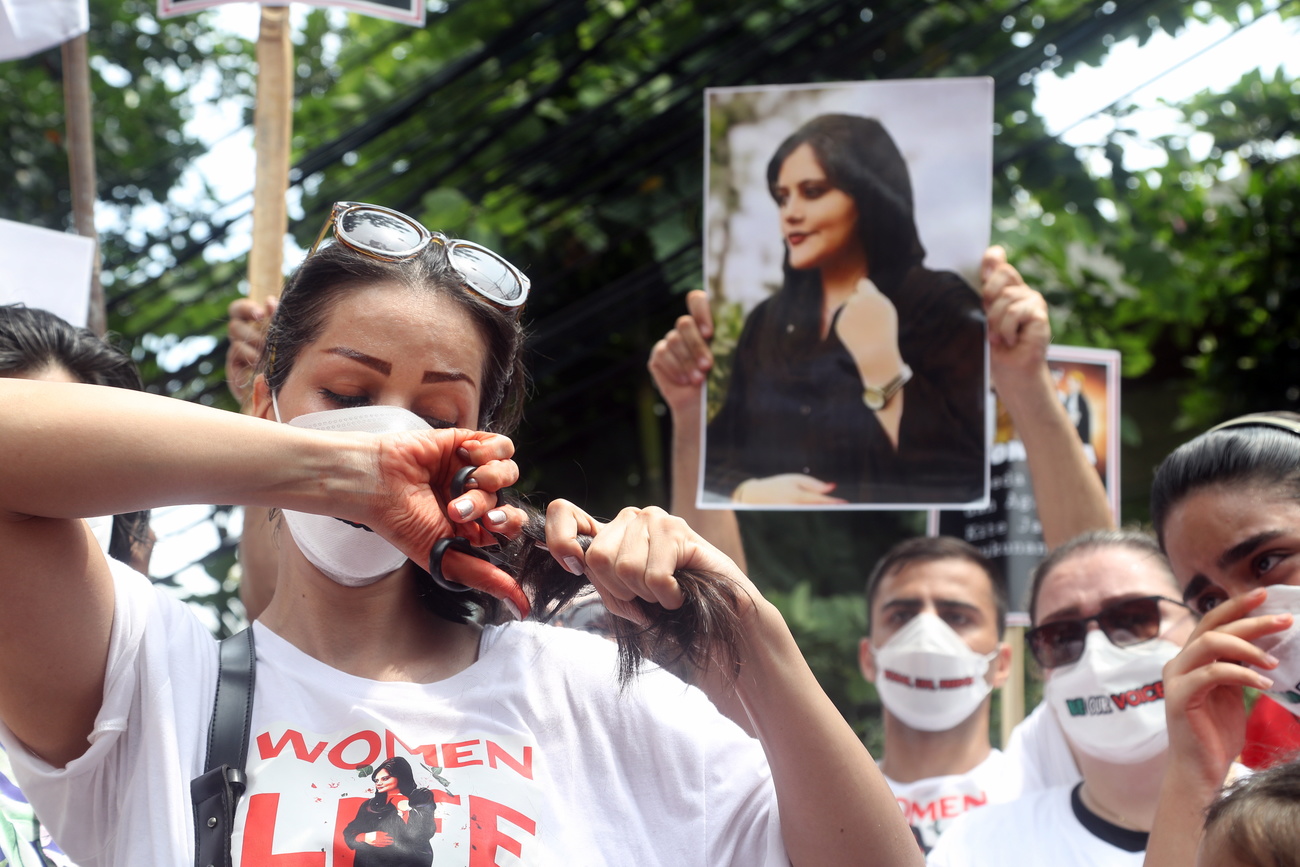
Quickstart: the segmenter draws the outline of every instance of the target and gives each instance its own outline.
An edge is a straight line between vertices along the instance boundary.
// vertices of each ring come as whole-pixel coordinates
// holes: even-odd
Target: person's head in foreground
[[[1085,802],[1090,772],[1116,765],[1134,765],[1163,757],[1168,744],[1162,678],[1163,665],[1177,654],[1195,626],[1195,617],[1177,598],[1177,586],[1155,541],[1144,534],[1123,530],[1086,533],[1053,551],[1034,572],[1029,611],[1034,625],[1026,634],[1026,644],[1045,677],[1044,700],[1061,725],[1085,779]]]
[[[525,384],[522,356],[523,334],[517,315],[529,289],[527,279],[504,259],[481,246],[432,233],[406,215],[373,205],[341,203],[286,287],[269,328],[254,392],[253,412],[260,417],[320,429],[379,432],[454,427],[507,433],[518,422]],[[475,604],[495,617],[499,601],[477,590],[459,594],[432,580],[396,548],[369,531],[327,517],[285,511],[286,527],[306,558],[329,578],[349,586],[361,586],[397,572],[416,584],[421,601],[437,614],[458,621],[470,616]]]
[[[1204,614],[1222,603],[1268,586],[1267,600],[1252,607],[1251,615],[1300,613],[1300,474],[1300,414],[1279,412],[1247,415],[1211,429],[1175,450],[1159,466],[1152,487],[1152,520],[1184,598],[1197,611]],[[1262,640],[1282,664],[1266,673],[1275,682],[1268,694],[1294,713],[1300,713],[1300,635],[1294,627]]]
[[[1196,867],[1298,867],[1300,863],[1300,764],[1293,759],[1258,773],[1240,778],[1207,810],[1203,835],[1197,854]]]
[[[130,357],[87,329],[76,327],[49,311],[17,305],[0,305],[0,377],[100,385],[140,391],[143,387],[139,373]],[[113,516],[109,532],[108,554],[145,572],[153,544],[148,510]],[[97,535],[100,529],[93,520]]]
[[[844,114],[825,114],[811,119],[778,146],[767,167],[768,188],[779,209],[786,246],[786,281],[807,279],[791,272],[809,272],[814,279],[821,270],[858,264],[874,275],[920,263],[924,256],[914,224],[911,182],[906,161],[883,125],[873,118]]]
[[[886,712],[887,734],[894,722],[917,732],[942,732],[966,726],[987,745],[987,712],[991,689],[1001,686],[1010,674],[1010,649],[1002,642],[1008,597],[1005,582],[994,566],[970,544],[950,537],[921,537],[898,543],[879,560],[865,587],[870,633],[860,641],[859,664],[864,677],[875,684]]]

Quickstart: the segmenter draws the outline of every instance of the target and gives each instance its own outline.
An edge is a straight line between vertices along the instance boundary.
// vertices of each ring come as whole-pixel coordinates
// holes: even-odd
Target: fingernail
[[[486,517],[490,523],[498,524],[506,522],[506,513],[500,509],[494,509],[486,512]]]
[[[1279,664],[1279,660],[1270,654],[1265,654],[1263,658],[1263,666],[1270,668],[1274,668]]]
[[[466,490],[478,489],[479,485],[478,481],[471,475],[463,484],[463,488]]]
[[[584,569],[580,560],[576,557],[571,555],[563,557],[563,562],[566,569],[575,575],[580,575],[584,574]]]
[[[461,518],[467,518],[472,512],[474,507],[472,501],[468,499],[461,499],[452,504],[455,509]]]
[[[1256,679],[1259,685],[1258,689],[1267,690],[1272,688],[1274,682],[1272,679],[1262,675],[1257,675]]]
[[[463,447],[457,447],[456,454],[460,460],[468,462],[470,461],[471,457],[467,449]]]
[[[514,602],[507,598],[502,598],[502,602],[514,620],[521,621],[523,618],[519,609]]]
[[[1284,613],[1275,615],[1274,622],[1280,625],[1290,625],[1293,619],[1293,615],[1289,613]]]

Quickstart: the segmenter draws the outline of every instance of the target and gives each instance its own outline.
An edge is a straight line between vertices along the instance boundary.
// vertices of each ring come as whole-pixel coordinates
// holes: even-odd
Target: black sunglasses
[[[394,210],[375,205],[352,202],[339,202],[334,204],[330,215],[307,255],[312,256],[331,229],[337,240],[353,250],[383,261],[396,262],[417,256],[433,242],[446,248],[449,260],[461,277],[464,285],[496,306],[518,311],[527,299],[531,282],[520,270],[502,257],[484,246],[468,241],[450,239],[440,233],[430,231],[413,218]]]
[[[1094,622],[1114,645],[1121,647],[1138,644],[1159,636],[1166,621],[1172,619],[1174,612],[1171,606],[1183,609],[1185,613],[1192,613],[1190,607],[1179,601],[1160,596],[1147,596],[1119,601],[1107,606],[1092,617],[1054,621],[1034,628],[1025,633],[1026,643],[1038,664],[1044,668],[1054,668],[1074,663],[1080,659],[1085,647],[1089,623]]]

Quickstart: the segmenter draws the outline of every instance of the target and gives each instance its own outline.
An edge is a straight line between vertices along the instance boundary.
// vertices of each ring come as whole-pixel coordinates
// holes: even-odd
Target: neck
[[[449,678],[477,660],[479,626],[451,623],[429,612],[417,598],[413,565],[408,564],[396,573],[366,587],[352,588],[337,584],[307,563],[292,544],[282,544],[276,593],[259,620],[272,631],[308,655],[347,674],[372,680],[429,683]]]
[[[834,310],[848,300],[857,290],[859,281],[870,276],[864,255],[846,255],[822,266],[820,270],[824,301],[827,309]]]
[[[1092,812],[1111,823],[1130,830],[1150,832],[1166,767],[1167,753],[1163,752],[1154,758],[1140,764],[1118,765],[1101,761],[1072,749],[1084,780],[1080,794],[1084,804]]]
[[[939,776],[967,773],[987,759],[991,752],[989,737],[989,701],[987,697],[977,710],[961,724],[949,730],[935,732],[921,731],[908,727],[886,710],[884,714],[884,755],[880,765],[881,771],[892,780],[902,783],[908,783]]]

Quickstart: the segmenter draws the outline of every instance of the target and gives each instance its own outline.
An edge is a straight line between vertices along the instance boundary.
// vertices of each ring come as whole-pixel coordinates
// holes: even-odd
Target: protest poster
[[[424,27],[426,0],[305,0],[309,6],[338,8],[368,16],[388,19],[416,26]],[[157,13],[160,18],[170,18],[218,6],[239,2],[249,2],[249,0],[158,0]],[[289,0],[258,0],[262,6],[289,6]]]
[[[980,258],[987,245],[991,213],[992,80],[984,78],[709,89],[706,93],[706,185],[704,275],[713,310],[715,364],[707,382],[698,505],[702,508],[769,509],[913,509],[937,506],[972,508],[988,501],[987,339],[977,284]]]
[[[92,272],[96,247],[94,239],[26,224],[0,219],[0,304],[20,303],[52,312],[75,326],[85,327],[87,323]]]
[[[991,497],[987,507],[955,511],[931,511],[928,523],[929,535],[948,535],[971,543],[1000,568],[1008,579],[1010,606],[1008,626],[1030,626],[1026,600],[1033,568],[1047,553],[1023,447],[1006,412],[998,402],[995,433],[991,450]],[[1119,422],[1120,400],[1119,373],[1120,357],[1118,351],[1053,345],[1048,350],[1048,363],[1058,395],[1080,439],[1080,444],[1103,481],[1115,519],[1119,521]]]

